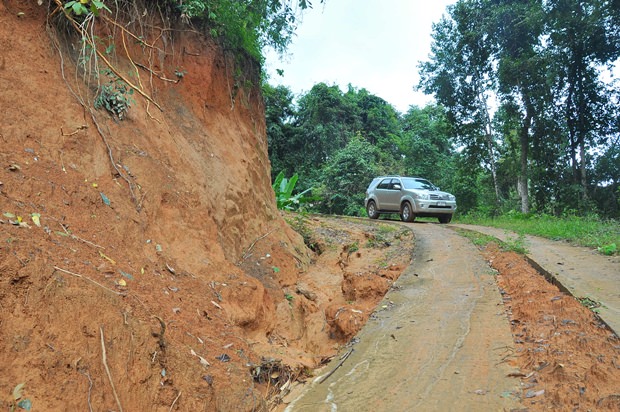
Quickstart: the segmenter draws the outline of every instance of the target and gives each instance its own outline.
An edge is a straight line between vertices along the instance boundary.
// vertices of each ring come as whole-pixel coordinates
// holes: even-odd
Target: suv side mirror
[[[401,190],[401,185],[399,184],[394,184],[393,187],[394,190]]]

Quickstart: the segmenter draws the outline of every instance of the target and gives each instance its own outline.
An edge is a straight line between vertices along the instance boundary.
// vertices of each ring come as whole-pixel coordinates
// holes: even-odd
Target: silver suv
[[[426,179],[416,177],[382,176],[373,179],[366,191],[365,205],[368,215],[372,219],[377,219],[380,214],[399,213],[402,220],[408,222],[413,222],[416,217],[436,217],[443,224],[450,222],[457,207],[455,198],[452,194],[442,191]]]

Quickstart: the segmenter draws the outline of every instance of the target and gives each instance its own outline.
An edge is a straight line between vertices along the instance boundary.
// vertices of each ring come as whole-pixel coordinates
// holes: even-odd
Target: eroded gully
[[[500,410],[519,407],[517,396],[519,380],[507,376],[512,370],[508,362],[512,354],[512,342],[509,326],[492,271],[472,244],[445,226],[428,223],[416,223],[406,225],[414,231],[416,244],[413,263],[406,269],[358,335],[351,354],[334,373],[321,383],[321,378],[334,369],[340,360],[336,357],[313,382],[306,385],[289,397],[287,411],[441,411]]]

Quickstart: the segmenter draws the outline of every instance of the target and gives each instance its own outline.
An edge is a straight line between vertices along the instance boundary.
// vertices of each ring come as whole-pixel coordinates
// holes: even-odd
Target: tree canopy
[[[458,0],[433,27],[431,53],[428,60],[419,64],[420,82],[414,87],[434,97],[436,103],[423,108],[413,106],[405,113],[398,113],[389,103],[365,90],[350,86],[345,90],[319,82],[307,93],[295,97],[287,87],[265,85],[269,147],[274,175],[282,171],[289,175],[299,172],[299,185],[304,189],[311,187],[322,197],[313,207],[320,212],[362,214],[364,188],[375,174],[402,174],[424,176],[457,196],[460,213],[480,212],[492,214],[510,210],[555,214],[574,213],[619,217],[620,82],[613,77],[613,68],[620,60],[620,3],[616,0]]]

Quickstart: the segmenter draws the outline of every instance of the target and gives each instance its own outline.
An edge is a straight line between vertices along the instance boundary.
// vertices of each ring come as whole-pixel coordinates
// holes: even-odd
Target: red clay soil
[[[66,24],[58,31],[46,23],[47,3],[4,1],[0,3],[0,137],[3,147],[0,157],[0,388],[0,410],[31,401],[33,410],[62,411],[70,410],[185,411],[267,410],[267,394],[278,384],[319,365],[362,326],[377,302],[411,257],[387,251],[412,249],[411,237],[392,240],[396,234],[383,236],[393,247],[373,243],[375,226],[335,231],[325,226],[324,252],[320,257],[306,247],[301,236],[291,229],[277,210],[271,186],[263,107],[257,87],[257,71],[246,64],[235,70],[236,58],[186,27],[165,27],[153,9],[121,10],[119,21],[133,21],[126,27],[154,48],[142,48],[134,41],[122,42],[121,28],[97,19],[96,30],[102,40],[109,32],[116,37],[115,68],[139,85],[154,104],[136,94],[123,121],[93,107],[95,80],[75,70],[81,44]]]
[[[524,405],[531,411],[555,410],[562,411],[620,411],[620,340],[592,311],[585,307],[576,299],[562,292],[531,267],[523,257],[513,252],[502,252],[494,245],[490,245],[484,253],[492,266],[498,271],[497,282],[504,299],[504,303],[508,312],[514,340],[513,356],[509,361],[519,368],[523,391],[522,398]]]
[[[0,1],[0,167],[0,389],[0,410],[28,401],[34,410],[221,411],[266,409],[266,395],[281,370],[281,381],[321,363],[362,326],[377,299],[407,262],[390,267],[386,258],[368,254],[370,261],[363,269],[355,263],[366,251],[353,252],[349,246],[373,237],[366,229],[355,231],[345,246],[331,240],[324,259],[334,259],[321,275],[333,282],[329,289],[308,274],[315,255],[277,211],[271,186],[264,118],[257,68],[223,52],[221,48],[186,26],[163,24],[158,11],[146,7],[120,11],[114,16],[142,40],[138,42],[114,24],[96,18],[96,31],[102,52],[110,46],[108,35],[114,35],[116,55],[108,57],[116,70],[135,83],[152,102],[134,92],[129,110],[122,120],[93,107],[97,82],[93,74],[106,67],[100,58],[99,68],[76,72],[80,58],[80,40],[58,12],[48,24],[48,2]]]

